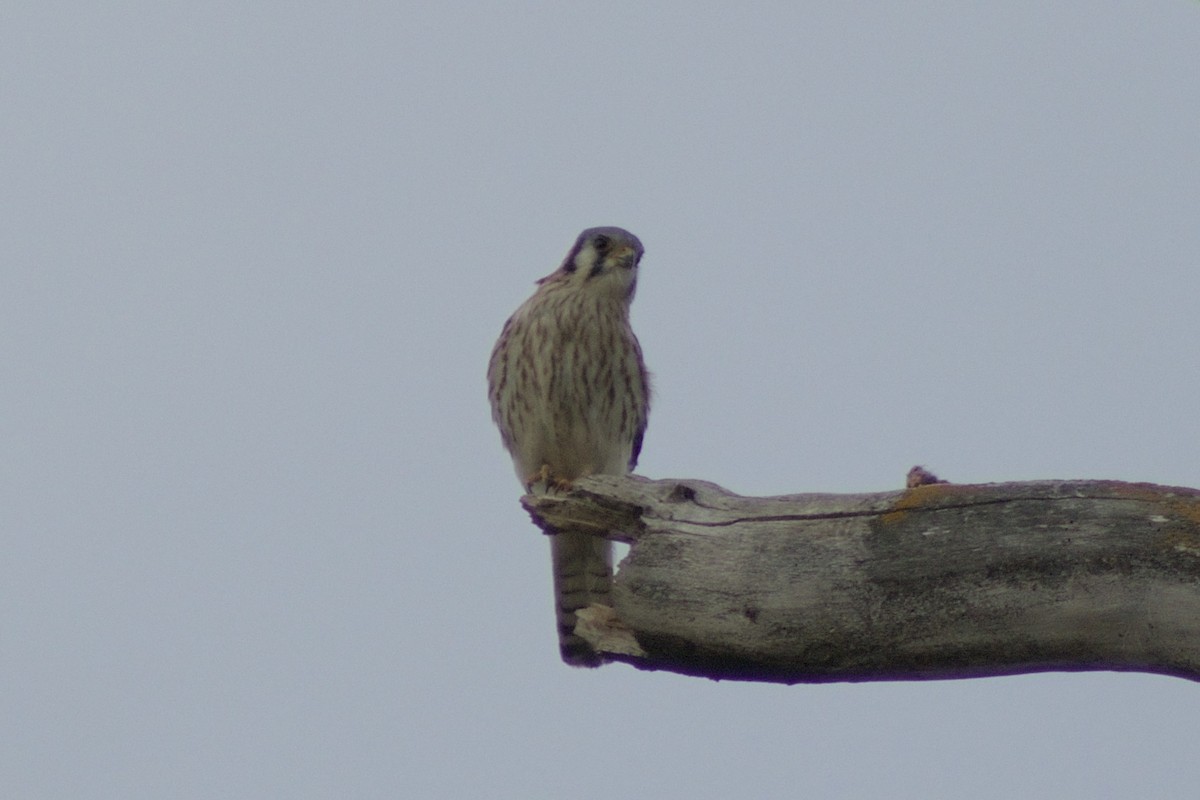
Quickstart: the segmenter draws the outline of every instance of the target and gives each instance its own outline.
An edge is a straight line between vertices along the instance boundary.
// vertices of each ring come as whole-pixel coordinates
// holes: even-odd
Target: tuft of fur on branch
[[[1200,490],[1113,481],[1065,480],[975,485],[934,483],[878,494],[806,494],[747,498],[698,480],[649,480],[634,476],[596,476],[578,481],[566,494],[524,497],[522,503],[545,533],[580,532],[630,544],[614,580],[613,606],[580,610],[576,630],[602,657],[642,668],[724,679],[800,682],[962,678],[1058,670],[1144,671],[1200,680]]]

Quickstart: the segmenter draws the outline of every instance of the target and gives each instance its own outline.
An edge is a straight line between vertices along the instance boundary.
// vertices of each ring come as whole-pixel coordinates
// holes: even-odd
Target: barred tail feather
[[[551,538],[555,599],[561,655],[564,661],[572,666],[591,667],[599,666],[603,660],[583,639],[575,635],[576,611],[595,603],[611,606],[612,560],[612,548],[609,542],[598,537],[575,533],[559,533]]]

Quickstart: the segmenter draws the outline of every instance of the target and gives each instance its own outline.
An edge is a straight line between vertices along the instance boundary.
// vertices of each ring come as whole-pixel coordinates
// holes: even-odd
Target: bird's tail
[[[554,588],[561,656],[564,661],[572,666],[591,667],[599,666],[603,660],[585,641],[574,633],[577,618],[575,612],[594,603],[611,606],[612,564],[612,548],[609,542],[599,537],[576,533],[559,533],[551,537]]]

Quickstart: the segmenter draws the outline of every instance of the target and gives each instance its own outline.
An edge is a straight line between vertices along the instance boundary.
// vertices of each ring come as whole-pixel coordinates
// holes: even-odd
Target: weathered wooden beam
[[[608,658],[637,666],[715,678],[795,682],[956,678],[1058,670],[1145,671],[1200,680],[1200,490],[1111,481],[1065,480],[977,485],[935,484],[879,494],[802,494],[774,497],[742,497],[704,481],[595,476],[578,482],[567,494],[524,497],[523,504],[546,533],[576,529],[631,545],[615,577],[613,610],[597,607],[581,613],[577,632]]]

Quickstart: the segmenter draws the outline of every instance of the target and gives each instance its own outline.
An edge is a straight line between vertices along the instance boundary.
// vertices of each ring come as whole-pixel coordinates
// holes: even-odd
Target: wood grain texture
[[[573,530],[631,544],[615,579],[612,610],[582,615],[578,631],[610,660],[713,678],[798,682],[954,678],[1059,670],[1146,671],[1200,680],[1200,490],[1110,481],[1065,480],[977,485],[936,484],[880,494],[803,494],[760,498],[739,496],[704,481],[598,476],[579,481],[568,494],[523,498],[534,521],[548,533]]]

